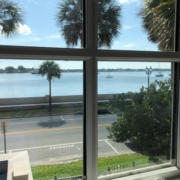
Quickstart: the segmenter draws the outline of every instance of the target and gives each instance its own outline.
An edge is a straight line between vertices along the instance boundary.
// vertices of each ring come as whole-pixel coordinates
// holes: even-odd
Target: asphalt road
[[[6,119],[5,120],[1,119],[0,122],[7,121],[7,126],[8,132],[6,135],[6,144],[8,153],[19,151],[27,150],[30,158],[31,165],[44,164],[48,163],[70,161],[82,158],[83,154],[82,144],[83,138],[82,130],[83,124],[82,115],[64,115],[62,116],[53,116],[24,118]],[[112,141],[107,139],[108,131],[106,130],[106,126],[109,125],[117,119],[116,115],[111,115],[98,115],[98,155],[102,156],[127,153],[131,153],[136,149],[129,143],[116,143]],[[0,134],[0,154],[4,154],[4,138],[3,134]]]

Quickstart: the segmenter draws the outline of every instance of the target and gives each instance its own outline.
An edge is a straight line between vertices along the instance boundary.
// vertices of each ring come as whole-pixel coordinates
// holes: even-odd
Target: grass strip
[[[54,108],[53,108],[51,113],[46,109],[42,109],[26,110],[22,110],[10,111],[6,111],[0,112],[0,118],[7,118],[26,117],[42,116],[53,115],[59,115],[70,114],[81,113],[82,111],[82,107],[68,107],[64,108],[60,107],[56,107]],[[98,106],[98,109],[102,109],[106,107],[103,106]]]
[[[82,160],[79,160],[79,161],[68,163],[63,164],[45,165],[36,166],[32,167],[32,172],[34,180],[48,180],[53,179],[54,175],[57,174],[57,177],[60,178],[74,176],[82,175],[83,165],[81,164],[83,164]],[[149,162],[149,157],[138,153],[135,153],[131,154],[127,154],[112,156],[106,157],[102,157],[98,158],[98,170],[99,172],[103,172],[107,171],[108,166],[112,169],[117,166],[122,164],[127,165],[127,166],[123,168],[132,167],[132,162],[136,162],[135,163],[136,166],[146,164]]]

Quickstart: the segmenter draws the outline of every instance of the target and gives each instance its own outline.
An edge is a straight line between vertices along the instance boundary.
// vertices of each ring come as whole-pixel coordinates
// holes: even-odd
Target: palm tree
[[[51,102],[51,81],[53,77],[55,77],[59,79],[60,79],[61,74],[61,70],[60,66],[53,61],[45,61],[40,65],[39,69],[38,74],[43,75],[41,76],[47,75],[47,79],[49,82],[49,109],[50,113],[52,111]]]
[[[143,29],[148,33],[148,37],[149,41],[153,42],[158,44],[158,48],[159,50],[168,51],[172,51],[174,48],[174,39],[175,19],[175,0],[144,0],[144,6],[139,14],[141,16],[143,23]]]
[[[14,3],[7,0],[0,0],[0,34],[4,35],[8,37],[13,34],[18,32],[19,24],[22,23],[23,23],[22,10],[18,5]]]
[[[82,25],[83,19],[82,4],[82,0],[63,0],[58,6],[58,12],[56,16],[57,24],[61,29],[61,33],[64,37],[68,46],[73,46],[77,45],[79,40],[80,40],[82,47],[83,29]],[[120,21],[121,13],[121,7],[115,4],[114,0],[105,0],[101,1],[98,1],[98,37],[97,44],[98,42],[98,47],[104,47],[102,46],[111,47],[113,40],[119,35],[119,31],[121,27]]]

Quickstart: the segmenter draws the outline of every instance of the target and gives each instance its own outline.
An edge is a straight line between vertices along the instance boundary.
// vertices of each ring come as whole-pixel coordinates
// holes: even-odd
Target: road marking
[[[116,154],[120,154],[119,153],[107,140],[104,141],[114,150]]]
[[[51,145],[42,146],[34,147],[24,148],[18,149],[14,149],[8,150],[12,152],[13,151],[17,151],[30,150],[37,149],[46,148],[57,147],[61,147],[71,145],[73,148],[74,146],[75,145],[84,143],[82,142],[74,142],[72,143],[61,144]],[[97,141],[100,142],[108,140],[109,139],[102,139],[100,140]],[[0,153],[4,153],[4,151],[0,151]]]
[[[64,122],[64,119],[61,115],[60,117],[62,121],[63,120]]]
[[[82,126],[70,126],[72,127],[57,128],[45,129],[33,130],[25,131],[13,132],[9,132],[5,134],[8,135],[14,135],[17,134],[15,135],[22,134],[34,133],[47,132],[54,131],[65,130],[80,129],[84,127]],[[97,126],[101,127],[105,127],[110,125],[112,124],[100,124]],[[0,134],[0,136],[3,136],[3,134]]]
[[[54,146],[49,148],[50,150],[55,149],[70,148],[74,147],[73,143],[72,145],[60,146]]]
[[[77,148],[80,152],[80,148],[78,147]]]

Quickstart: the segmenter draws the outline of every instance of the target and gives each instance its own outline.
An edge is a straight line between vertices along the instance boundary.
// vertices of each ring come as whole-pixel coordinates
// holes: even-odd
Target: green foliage
[[[33,177],[34,180],[46,180],[53,179],[54,175],[57,174],[57,177],[60,178],[64,177],[75,176],[82,175],[82,171],[83,169],[82,164],[83,166],[82,161],[79,161],[75,162],[63,164],[47,165],[45,165],[32,167],[32,171]]]
[[[20,64],[17,69],[20,71],[18,72],[25,72],[26,70],[27,69],[22,66]]]
[[[5,69],[5,70],[7,73],[11,73],[15,70],[14,67],[10,66],[7,66]]]
[[[51,81],[53,77],[55,77],[59,79],[61,75],[61,70],[60,66],[53,61],[45,61],[40,65],[39,69],[38,74],[43,75],[41,76],[47,75],[47,80],[50,81]]]
[[[111,126],[107,127],[109,134],[108,138],[112,139],[113,141],[120,142],[124,142],[128,140],[138,147],[141,151],[149,155],[157,156],[160,155],[169,155],[170,145],[170,139],[171,117],[171,108],[172,104],[171,99],[171,83],[170,79],[165,81],[156,81],[150,85],[149,89],[143,87],[140,89],[140,93],[134,93],[122,94],[111,99],[109,105],[109,110],[113,113],[117,114],[120,117]]]
[[[17,4],[7,0],[0,0],[0,30],[0,34],[2,34],[8,37],[13,34],[18,32],[18,30],[20,23],[23,23],[22,10]]]
[[[168,51],[172,51],[174,48],[174,38],[175,18],[175,0],[144,0],[144,6],[139,14],[141,16],[143,23],[143,28],[148,34],[148,38],[151,42],[156,43],[158,44],[158,48],[159,50]]]
[[[47,165],[43,165],[37,166],[32,167],[32,171],[33,177],[34,180],[48,180],[53,179],[53,178],[56,173],[58,178],[73,176],[77,176],[82,175],[83,165],[82,159],[78,161],[69,163],[61,164]],[[135,162],[136,166],[137,166],[150,163],[149,162],[148,159],[149,157],[138,153],[135,153],[131,154],[127,154],[112,156],[106,157],[102,157],[98,158],[98,170],[99,172],[103,172],[107,171],[107,167],[110,166],[111,168],[116,167],[121,164],[125,164],[129,167],[132,167],[132,162]]]
[[[58,10],[58,12],[56,16],[57,24],[60,27],[62,36],[64,37],[68,46],[73,46],[77,45],[79,40],[80,40],[82,47],[83,39],[83,13],[82,9],[83,9],[82,1],[80,0],[75,1],[73,0],[64,0],[59,3]],[[101,47],[105,46],[107,47],[111,47],[114,38],[116,38],[119,34],[119,30],[121,27],[120,21],[121,15],[121,7],[117,5],[116,4],[114,0],[105,0],[101,1],[98,1],[98,46]]]
[[[131,169],[132,165],[132,162],[135,162],[136,167],[143,164],[149,164],[149,157],[138,153],[133,153],[131,154],[125,154],[113,156],[106,157],[102,157],[98,158],[98,171],[101,172],[107,171],[107,169],[108,165],[111,169],[113,169],[118,166],[121,165],[125,165],[129,168],[130,167]]]
[[[49,109],[50,113],[52,111],[51,102],[51,81],[53,77],[60,79],[61,75],[61,70],[60,66],[53,61],[45,61],[40,65],[38,73],[39,74],[43,76],[47,75],[47,79],[49,83]]]

